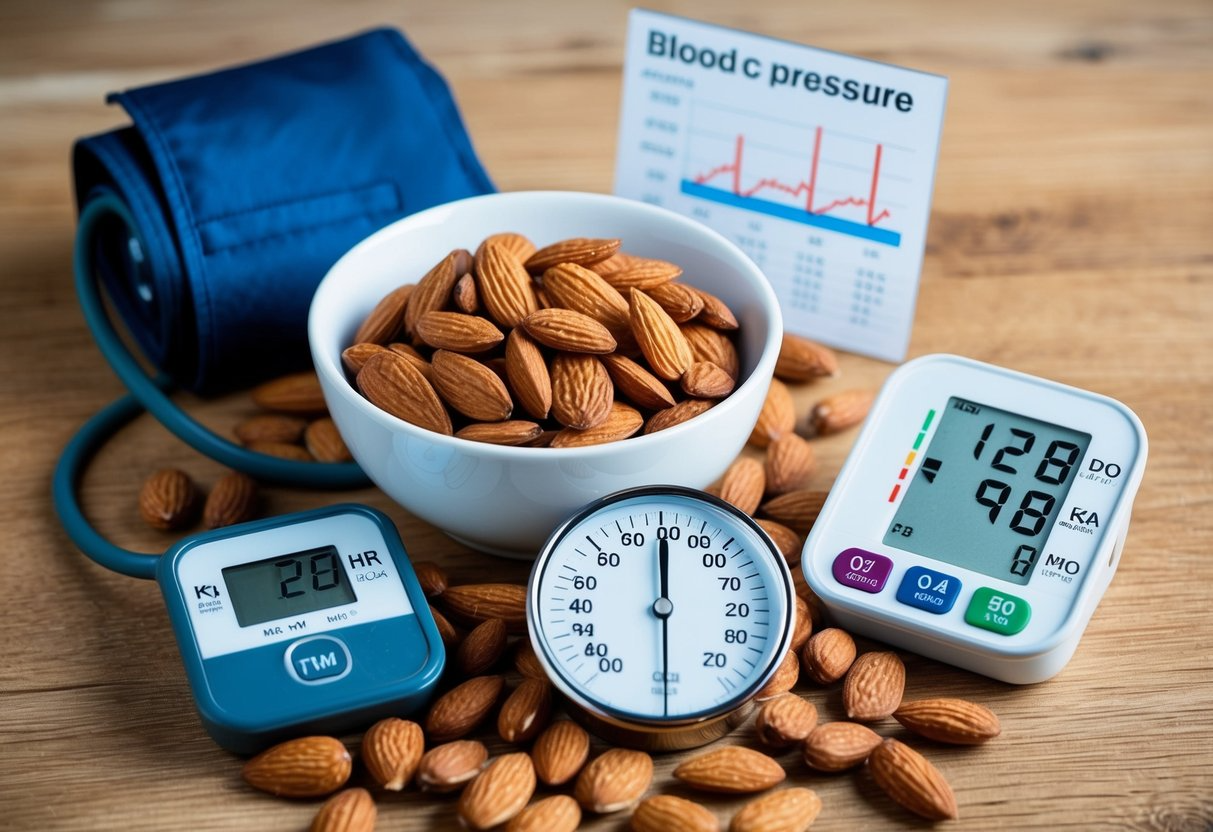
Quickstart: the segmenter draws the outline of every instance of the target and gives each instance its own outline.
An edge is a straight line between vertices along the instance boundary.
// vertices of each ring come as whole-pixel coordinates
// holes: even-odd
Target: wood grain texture
[[[961,806],[956,829],[1080,829],[1203,830],[1213,825],[1213,623],[1213,184],[1213,11],[1206,0],[1143,3],[1124,0],[982,4],[929,0],[819,4],[709,0],[694,5],[656,1],[656,7],[950,76],[951,88],[911,355],[947,350],[1114,395],[1137,410],[1150,434],[1151,452],[1122,565],[1071,664],[1051,682],[1018,689],[907,654],[907,697],[964,696],[990,706],[1002,718],[1003,736],[979,748],[945,748],[913,741],[951,781]],[[501,189],[611,189],[626,3],[491,2],[219,0],[211,3],[8,0],[0,6],[0,207],[0,499],[6,543],[0,687],[0,829],[296,829],[305,827],[321,802],[275,800],[241,784],[239,760],[214,746],[199,725],[156,586],[107,573],[79,556],[58,527],[49,500],[50,473],[59,451],[80,422],[121,391],[84,329],[69,282],[74,217],[68,163],[71,140],[125,121],[102,101],[106,92],[239,62],[384,23],[399,26],[451,82],[484,162]],[[208,487],[223,473],[144,417],[106,449],[84,483],[86,508],[101,530],[123,544],[158,552],[173,541],[142,526],[135,503],[141,478],[158,467],[179,466]],[[284,512],[351,498],[384,509],[398,522],[413,557],[439,562],[455,580],[524,580],[528,566],[473,554],[406,514],[374,490],[335,495],[267,488],[267,511]],[[788,782],[817,789],[825,805],[814,829],[920,828],[864,775],[814,776],[790,753]],[[409,792],[380,800],[381,828],[454,827],[454,800]],[[799,414],[831,390],[880,384],[890,365],[843,355],[841,377],[795,391]],[[819,466],[810,486],[827,488],[854,438],[849,432],[814,441]],[[237,396],[189,405],[225,433],[252,407]],[[826,720],[842,718],[839,688],[804,690]],[[670,789],[670,772],[685,755],[658,756],[653,792]],[[725,823],[741,801],[710,798],[705,804]],[[756,743],[749,725],[729,741]],[[622,817],[586,824],[620,829]]]

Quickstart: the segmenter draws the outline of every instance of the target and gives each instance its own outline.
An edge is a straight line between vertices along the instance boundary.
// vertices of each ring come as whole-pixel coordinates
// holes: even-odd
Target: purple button
[[[832,568],[833,577],[841,584],[871,593],[878,593],[884,588],[893,566],[893,561],[887,557],[858,548],[848,548],[835,558]]]

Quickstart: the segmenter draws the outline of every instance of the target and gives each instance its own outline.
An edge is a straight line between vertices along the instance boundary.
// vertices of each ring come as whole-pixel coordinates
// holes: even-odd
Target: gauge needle
[[[658,556],[659,560],[660,596],[654,603],[653,612],[662,622],[662,670],[664,714],[668,717],[668,684],[669,680],[668,659],[668,619],[673,610],[673,605],[669,598],[669,554],[668,539],[659,539],[659,547]]]

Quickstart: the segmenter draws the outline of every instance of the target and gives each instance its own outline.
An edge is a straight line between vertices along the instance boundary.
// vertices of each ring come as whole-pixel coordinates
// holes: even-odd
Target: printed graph
[[[910,150],[818,124],[771,117],[714,104],[695,102],[691,110],[680,190],[686,195],[895,247],[900,246],[902,234],[895,228],[900,193],[908,183],[905,177],[888,169],[887,158],[909,155]]]

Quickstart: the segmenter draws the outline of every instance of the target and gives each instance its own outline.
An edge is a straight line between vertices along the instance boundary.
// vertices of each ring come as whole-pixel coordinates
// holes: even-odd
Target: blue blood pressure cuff
[[[356,242],[393,220],[439,203],[492,191],[493,186],[478,160],[446,84],[396,30],[382,29],[253,64],[110,95],[130,115],[133,125],[77,141],[73,154],[76,197],[82,215],[94,200],[115,210],[97,211],[87,254],[130,332],[148,359],[182,386],[198,392],[220,392],[307,364],[306,320],[313,291],[330,266]]]

